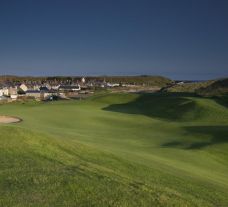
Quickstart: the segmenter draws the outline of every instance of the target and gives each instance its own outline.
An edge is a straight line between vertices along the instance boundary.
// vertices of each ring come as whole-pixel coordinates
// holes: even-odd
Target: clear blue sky
[[[208,79],[228,76],[228,0],[0,0],[0,74],[29,75],[135,75],[139,74],[162,75],[177,79]]]

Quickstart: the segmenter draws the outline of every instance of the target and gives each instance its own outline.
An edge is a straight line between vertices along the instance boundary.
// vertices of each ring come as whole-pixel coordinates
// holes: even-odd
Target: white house
[[[22,84],[18,87],[25,92],[29,89],[28,88],[27,85],[23,84]]]
[[[119,87],[121,85],[118,83],[107,83],[107,86],[110,87]]]
[[[2,92],[1,92],[3,96],[9,96],[9,89],[7,87],[3,87],[5,88],[1,89]]]
[[[16,94],[11,94],[10,97],[11,99],[16,100],[18,97],[18,95]]]
[[[80,85],[61,85],[58,89],[59,91],[64,92],[74,92],[82,90],[81,89]]]
[[[0,97],[3,96],[3,89],[0,89]]]

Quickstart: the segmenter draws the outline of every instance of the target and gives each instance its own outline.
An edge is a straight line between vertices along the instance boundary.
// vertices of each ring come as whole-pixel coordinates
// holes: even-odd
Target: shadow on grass
[[[217,97],[213,99],[219,104],[227,108],[228,108],[228,95],[227,96]]]
[[[185,120],[191,120],[197,117],[198,113],[195,113],[196,103],[189,97],[193,97],[195,95],[183,93],[167,93],[163,94],[159,93],[160,94],[139,94],[139,97],[131,102],[119,104],[113,104],[106,107],[102,110],[132,114],[141,114],[149,117],[154,118],[164,119],[172,121]]]
[[[163,147],[179,148],[186,149],[200,149],[209,146],[218,144],[227,143],[228,141],[228,126],[193,126],[189,127],[183,127],[186,131],[186,133],[194,136],[195,137],[189,140],[181,140],[165,143],[161,146]]]

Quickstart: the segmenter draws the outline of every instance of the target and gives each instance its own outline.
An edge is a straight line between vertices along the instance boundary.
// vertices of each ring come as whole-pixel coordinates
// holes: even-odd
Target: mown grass
[[[156,206],[227,206],[228,178],[228,112],[225,100],[191,97],[185,95],[101,94],[95,97],[82,101],[66,101],[47,103],[23,103],[0,105],[0,114],[18,116],[24,120],[20,124],[0,125],[0,206]]]

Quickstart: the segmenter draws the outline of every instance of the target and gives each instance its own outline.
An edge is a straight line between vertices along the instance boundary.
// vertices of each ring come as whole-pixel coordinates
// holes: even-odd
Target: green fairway
[[[181,206],[228,206],[228,116],[227,99],[216,99],[193,97],[185,95],[127,94],[103,94],[81,101],[64,101],[44,103],[29,102],[0,105],[0,115],[9,115],[19,117],[24,121],[16,124],[0,124],[0,206],[15,206],[19,207],[36,206],[49,207],[58,206],[122,206]]]

